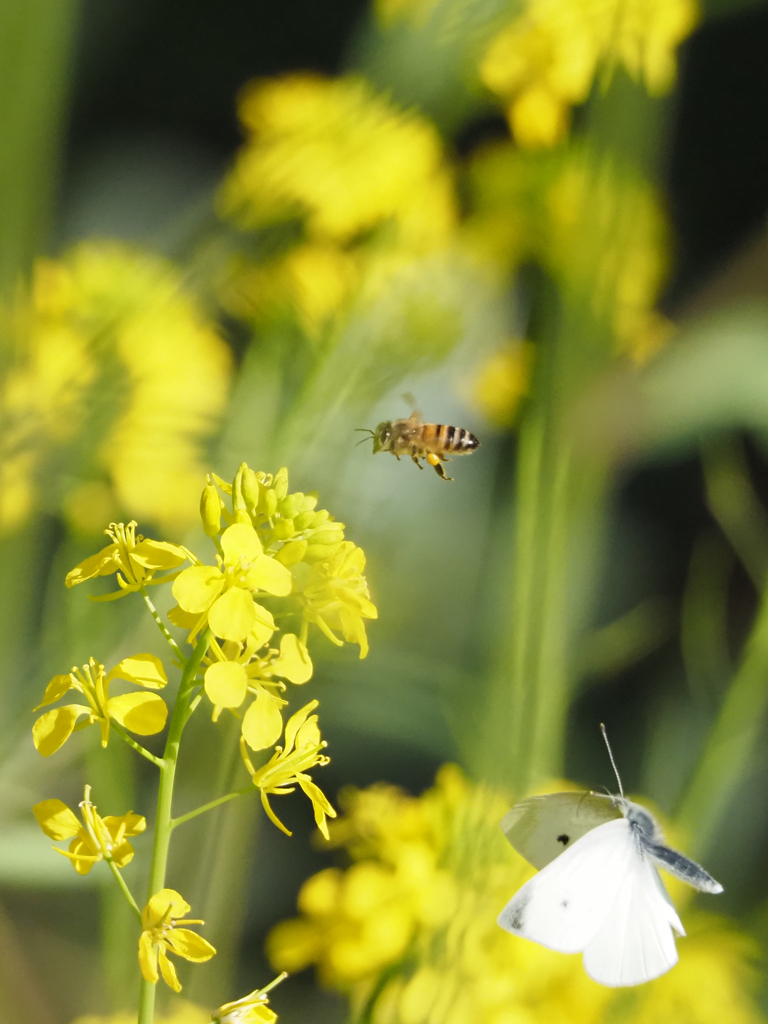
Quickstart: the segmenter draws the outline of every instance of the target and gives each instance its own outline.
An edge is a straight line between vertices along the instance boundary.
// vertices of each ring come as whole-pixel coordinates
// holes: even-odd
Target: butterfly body
[[[594,980],[611,987],[636,985],[662,975],[678,961],[673,933],[686,934],[658,873],[658,865],[703,892],[718,893],[723,889],[701,866],[665,845],[663,833],[648,810],[624,798],[597,794],[562,793],[530,798],[513,807],[501,824],[511,844],[539,870],[513,897],[499,916],[499,924],[508,931],[564,953],[582,952],[585,970]]]

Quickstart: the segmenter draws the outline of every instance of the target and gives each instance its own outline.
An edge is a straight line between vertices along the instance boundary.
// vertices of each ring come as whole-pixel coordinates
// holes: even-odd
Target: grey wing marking
[[[644,842],[643,847],[654,860],[663,868],[673,875],[700,891],[716,894],[723,891],[723,887],[698,864],[676,851],[661,844],[649,842]]]

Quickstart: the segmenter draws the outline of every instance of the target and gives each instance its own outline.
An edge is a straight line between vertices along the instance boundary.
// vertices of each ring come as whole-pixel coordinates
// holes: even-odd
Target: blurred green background
[[[627,790],[651,798],[726,889],[716,908],[762,942],[768,938],[768,760],[764,757],[768,695],[768,461],[768,62],[768,8],[764,3],[708,0],[681,50],[675,87],[655,90],[610,41],[584,96],[564,92],[572,119],[549,139],[527,140],[503,91],[477,70],[495,35],[524,10],[509,0],[368,5],[358,1],[206,4],[169,0],[8,0],[0,10],[0,262],[2,363],[0,601],[3,644],[0,785],[0,993],[4,1023],[55,1024],[131,1006],[136,970],[119,951],[136,940],[106,878],[78,878],[35,827],[29,806],[52,795],[75,802],[98,761],[100,810],[122,803],[146,814],[153,780],[120,749],[102,753],[86,734],[52,765],[32,749],[30,712],[50,677],[94,655],[107,663],[139,646],[160,653],[150,628],[128,601],[99,606],[62,585],[67,569],[103,545],[98,531],[113,518],[139,518],[141,528],[172,540],[192,539],[205,472],[231,477],[241,460],[270,473],[287,464],[293,490],[314,491],[368,555],[367,578],[379,612],[366,661],[325,642],[312,683],[332,761],[322,779],[327,793],[384,780],[420,794],[445,761],[518,794],[560,776],[592,788],[615,788],[597,725],[605,721]],[[208,922],[221,956],[184,983],[191,998],[210,1006],[267,982],[264,935],[293,912],[301,881],[333,860],[313,846],[310,809],[295,799],[283,811],[292,840],[232,805],[179,837],[171,862],[181,889]],[[451,485],[360,445],[353,429],[408,415],[411,392],[427,420],[463,426],[481,439],[479,452],[450,464]],[[226,779],[222,741],[195,720],[179,801],[192,807]],[[344,1000],[303,973],[275,993],[272,1004],[285,1022],[345,1020]],[[263,91],[235,105],[245,83],[309,70],[309,97],[293,128]],[[324,144],[324,116],[340,173],[295,142],[302,131]],[[350,204],[350,226],[319,224],[324,203]],[[399,173],[403,191],[365,212],[364,182],[376,198]],[[245,134],[264,163],[232,173]],[[324,83],[355,83],[357,74],[369,84],[326,96]],[[371,149],[391,156],[377,186]]]

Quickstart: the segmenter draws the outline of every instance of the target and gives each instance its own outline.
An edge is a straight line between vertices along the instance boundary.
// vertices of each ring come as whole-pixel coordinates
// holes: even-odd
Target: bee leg
[[[427,461],[435,470],[438,475],[444,480],[449,481],[453,479],[446,476],[439,456],[433,453],[429,453],[426,457]]]
[[[413,455],[411,457],[414,462],[421,471],[424,467],[420,464],[419,459],[419,458]]]

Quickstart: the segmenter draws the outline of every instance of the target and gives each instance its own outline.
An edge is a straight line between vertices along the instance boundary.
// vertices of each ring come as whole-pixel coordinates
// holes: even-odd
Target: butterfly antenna
[[[608,751],[609,756],[618,784],[620,796],[624,799],[623,788],[616,764],[608,738],[604,723],[600,723],[600,729]]]

